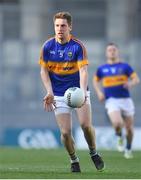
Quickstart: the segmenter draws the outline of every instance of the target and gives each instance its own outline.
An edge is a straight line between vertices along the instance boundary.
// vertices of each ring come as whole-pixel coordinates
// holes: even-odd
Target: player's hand
[[[43,101],[44,109],[49,112],[55,110],[53,109],[57,106],[55,106],[54,95],[50,94],[47,94],[43,99]]]
[[[127,82],[122,86],[126,89],[130,89],[132,87],[132,83],[131,82]]]
[[[105,99],[105,97],[103,93],[101,92],[98,93],[98,98],[100,102],[103,102]]]

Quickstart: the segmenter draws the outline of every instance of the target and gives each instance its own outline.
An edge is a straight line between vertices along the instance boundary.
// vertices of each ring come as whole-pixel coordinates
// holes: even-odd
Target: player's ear
[[[72,31],[72,25],[69,26],[70,31]]]

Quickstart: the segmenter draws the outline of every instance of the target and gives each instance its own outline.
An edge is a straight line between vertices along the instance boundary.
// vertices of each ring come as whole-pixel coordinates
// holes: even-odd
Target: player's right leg
[[[74,140],[72,135],[71,112],[71,108],[67,107],[65,103],[64,105],[63,99],[61,100],[59,97],[59,102],[56,101],[56,105],[55,114],[57,123],[60,129],[61,135],[61,139],[69,155],[71,164],[71,172],[81,172],[79,162],[79,160],[76,154],[74,144]],[[62,103],[60,102],[62,101]]]
[[[61,139],[70,157],[71,165],[71,171],[74,172],[80,172],[79,161],[78,157],[76,155],[74,146],[74,142],[71,131],[71,118],[70,114],[66,113],[66,114],[64,113],[62,114],[60,114],[56,115],[56,119],[59,127],[60,129],[61,135]]]
[[[123,122],[120,111],[115,111],[108,113],[108,115],[115,130],[115,131],[117,138],[117,148],[119,152],[123,152],[124,150],[124,146],[122,132]]]
[[[119,152],[123,152],[124,150],[123,138],[122,133],[123,124],[124,124],[120,109],[119,110],[118,101],[113,98],[111,98],[107,100],[105,106],[107,110],[107,113],[114,129],[115,129],[115,131],[117,138],[117,148]]]

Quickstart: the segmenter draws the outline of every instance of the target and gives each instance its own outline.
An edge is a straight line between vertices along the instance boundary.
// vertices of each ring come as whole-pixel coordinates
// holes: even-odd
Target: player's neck
[[[108,60],[107,58],[107,63],[110,64],[115,64],[120,62],[119,58],[109,58]]]
[[[69,36],[62,38],[58,38],[56,37],[57,42],[61,43],[59,44],[64,44],[70,41],[71,36],[69,34]]]
[[[57,40],[60,44],[64,44],[68,42],[67,39],[62,38],[58,38]]]

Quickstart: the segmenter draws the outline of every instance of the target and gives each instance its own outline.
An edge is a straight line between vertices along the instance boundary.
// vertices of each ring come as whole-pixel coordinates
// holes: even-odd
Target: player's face
[[[118,58],[118,54],[119,54],[117,47],[113,45],[109,46],[108,46],[106,50],[106,55],[108,59],[113,59],[113,60]]]
[[[67,40],[71,30],[71,28],[68,24],[67,20],[65,19],[56,19],[54,23],[56,37],[61,40]]]

